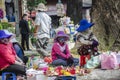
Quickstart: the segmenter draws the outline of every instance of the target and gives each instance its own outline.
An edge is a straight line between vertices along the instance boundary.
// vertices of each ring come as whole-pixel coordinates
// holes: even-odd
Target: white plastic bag
[[[100,65],[100,61],[99,56],[93,56],[95,57],[91,57],[91,59],[87,61],[86,65],[85,63],[85,68],[95,68],[99,66]]]

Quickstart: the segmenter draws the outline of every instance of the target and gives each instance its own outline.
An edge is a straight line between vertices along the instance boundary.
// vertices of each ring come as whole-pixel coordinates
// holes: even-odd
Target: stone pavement
[[[77,76],[77,80],[120,80],[120,69],[116,70],[105,70],[97,69],[93,69],[91,73],[86,75],[87,76]]]

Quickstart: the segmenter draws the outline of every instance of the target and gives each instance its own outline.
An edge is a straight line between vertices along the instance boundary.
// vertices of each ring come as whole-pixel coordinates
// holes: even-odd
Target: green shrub
[[[37,39],[33,37],[32,36],[31,41],[32,43],[36,43]]]
[[[4,29],[3,28],[0,22],[0,30]]]
[[[9,27],[13,27],[13,25],[7,22],[1,22],[0,24],[2,25],[2,29],[7,29]]]

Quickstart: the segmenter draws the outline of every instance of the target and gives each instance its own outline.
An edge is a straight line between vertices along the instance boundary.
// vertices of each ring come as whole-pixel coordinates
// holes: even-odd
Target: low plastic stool
[[[3,72],[2,75],[2,80],[6,80],[6,76],[7,74],[11,74],[12,75],[10,79],[7,80],[17,80],[16,76],[17,75],[11,72]]]
[[[62,76],[57,79],[60,80],[58,79],[62,80],[76,80],[76,76]]]

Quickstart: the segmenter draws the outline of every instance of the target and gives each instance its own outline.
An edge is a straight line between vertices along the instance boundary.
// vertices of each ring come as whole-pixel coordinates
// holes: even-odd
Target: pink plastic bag
[[[101,69],[116,69],[118,66],[117,57],[116,59],[116,54],[113,52],[112,52],[109,54],[105,53],[101,54]]]
[[[116,55],[118,63],[120,66],[120,54],[118,54]]]

